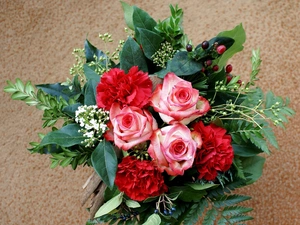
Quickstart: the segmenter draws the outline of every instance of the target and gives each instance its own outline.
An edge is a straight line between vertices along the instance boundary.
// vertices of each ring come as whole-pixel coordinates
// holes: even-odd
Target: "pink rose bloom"
[[[199,95],[199,91],[193,88],[192,87],[191,83],[180,78],[173,73],[169,73],[164,77],[163,84],[159,84],[154,92],[150,101],[150,105],[158,112],[160,116],[163,121],[169,124],[173,124],[177,122],[184,124],[188,124],[195,119],[203,115],[209,111],[210,106],[207,100],[203,97]]]
[[[156,130],[158,126],[156,121],[148,111],[139,108],[134,106],[125,106],[122,110],[118,103],[113,103],[110,110],[110,118],[111,124],[113,128],[113,140],[116,146],[123,150],[127,151],[134,146],[145,141],[149,140],[154,130]],[[107,134],[107,137],[111,137],[111,135]]]
[[[149,154],[161,172],[166,171],[170,175],[174,176],[179,175],[183,175],[184,171],[192,167],[194,160],[197,148],[200,148],[202,144],[201,134],[195,131],[191,132],[189,128],[182,124],[178,123],[173,125],[167,126],[155,131],[151,137],[151,143],[148,149]]]

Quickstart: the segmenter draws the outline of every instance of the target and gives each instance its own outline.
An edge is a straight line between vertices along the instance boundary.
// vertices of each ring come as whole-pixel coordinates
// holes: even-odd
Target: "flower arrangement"
[[[71,166],[75,170],[79,164],[93,167],[98,178],[88,195],[95,193],[90,219],[87,224],[107,223],[112,224],[127,224],[164,225],[194,224],[200,220],[204,224],[213,224],[217,220],[219,224],[238,224],[253,218],[247,214],[253,209],[238,204],[251,198],[247,196],[232,193],[236,189],[254,183],[261,176],[265,159],[260,153],[270,154],[270,146],[279,148],[273,130],[274,125],[283,127],[288,117],[293,115],[294,111],[288,107],[289,99],[276,96],[270,91],[265,94],[256,84],[260,63],[259,50],[253,50],[251,59],[252,69],[248,82],[241,81],[241,77],[232,74],[232,65],[227,62],[234,54],[242,50],[245,39],[245,32],[241,24],[231,30],[222,32],[211,39],[195,45],[189,40],[182,27],[183,11],[177,6],[170,5],[171,16],[161,21],[155,21],[146,11],[122,2],[126,23],[130,31],[126,41],[120,41],[117,50],[112,54],[98,49],[86,39],[84,49],[73,50],[78,63],[69,70],[73,78],[62,83],[34,85],[29,81],[25,83],[18,78],[15,83],[8,81],[4,91],[11,94],[12,99],[24,101],[27,105],[34,106],[43,111],[44,128],[50,127],[51,131],[45,134],[39,134],[41,142],[31,142],[30,153],[51,154],[51,168]],[[112,42],[111,36],[107,33],[99,37],[105,42]],[[61,120],[61,127],[57,128],[56,122]]]

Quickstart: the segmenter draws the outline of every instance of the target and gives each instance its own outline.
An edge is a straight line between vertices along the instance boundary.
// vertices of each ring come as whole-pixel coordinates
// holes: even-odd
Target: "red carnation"
[[[197,149],[196,156],[194,163],[199,173],[199,179],[203,178],[210,181],[215,179],[217,175],[217,171],[226,172],[231,166],[234,155],[233,149],[231,145],[231,136],[227,134],[225,128],[219,127],[214,124],[210,124],[206,126],[200,121],[194,125],[194,130],[200,133],[203,141],[203,143],[200,149]]]
[[[164,184],[164,180],[162,175],[152,161],[144,160],[142,161],[133,156],[128,156],[123,158],[122,162],[118,165],[115,181],[116,186],[129,197],[133,200],[142,201],[150,197],[158,196],[168,190],[167,186]]]
[[[152,94],[152,83],[147,73],[142,72],[144,71],[138,71],[138,66],[133,66],[126,75],[123,70],[118,68],[114,68],[103,74],[97,88],[96,92],[97,92],[96,96],[97,104],[99,108],[104,108],[109,111],[111,106],[114,102],[120,103],[121,106],[135,106],[141,108],[147,104]]]

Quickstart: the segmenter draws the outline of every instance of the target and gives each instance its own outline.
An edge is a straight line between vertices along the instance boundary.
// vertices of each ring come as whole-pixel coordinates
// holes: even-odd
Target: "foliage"
[[[30,81],[24,82],[17,77],[15,83],[8,81],[4,91],[10,94],[13,100],[20,100],[43,111],[43,128],[51,128],[47,134],[39,134],[40,142],[30,142],[30,153],[50,154],[51,168],[71,166],[74,170],[80,165],[92,166],[107,187],[104,196],[105,202],[99,209],[94,219],[87,221],[87,225],[103,223],[132,225],[136,224],[153,225],[191,225],[200,220],[205,225],[216,224],[239,224],[253,218],[246,214],[253,209],[239,205],[251,197],[234,194],[233,190],[253,183],[261,176],[265,160],[261,153],[271,154],[271,148],[279,148],[273,130],[274,126],[282,127],[295,112],[289,107],[290,99],[277,96],[271,91],[265,93],[256,84],[261,63],[260,50],[252,50],[252,68],[248,82],[242,82],[241,77],[232,74],[226,68],[228,60],[242,49],[247,36],[241,23],[231,30],[224,31],[207,41],[194,46],[183,31],[183,10],[176,6],[170,5],[170,16],[163,20],[155,21],[146,11],[121,1],[126,24],[132,32],[125,41],[120,41],[114,53],[98,49],[87,38],[84,42],[84,49],[74,50],[76,61],[70,71],[74,78],[61,83],[32,85]],[[109,136],[109,119],[108,112],[98,111],[96,91],[103,74],[117,67],[126,73],[134,66],[138,66],[140,71],[147,72],[149,76],[156,75],[163,80],[170,71],[191,84],[193,88],[209,101],[210,109],[202,118],[197,118],[194,122],[202,121],[205,125],[212,124],[225,129],[230,138],[234,156],[231,167],[227,171],[219,172],[215,180],[200,179],[195,165],[185,171],[182,176],[169,176],[165,173],[162,174],[169,191],[158,196],[150,197],[143,201],[134,201],[116,187],[115,181],[118,164],[125,155],[136,156],[143,160],[151,159],[146,149],[137,152],[139,145],[127,151],[120,151],[111,139],[104,138],[103,134],[107,131]],[[105,45],[114,41],[109,33],[99,35]],[[150,107],[150,110],[160,127],[164,126],[157,112]],[[143,148],[149,147],[149,141],[145,141]],[[224,53],[217,50],[220,46],[226,51]],[[91,123],[83,123],[87,119]],[[87,146],[87,139],[91,140]]]

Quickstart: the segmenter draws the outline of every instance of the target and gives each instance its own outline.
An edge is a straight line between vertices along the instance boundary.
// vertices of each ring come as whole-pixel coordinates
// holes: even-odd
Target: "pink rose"
[[[169,124],[173,124],[179,122],[183,124],[187,124],[208,112],[210,108],[208,101],[203,97],[199,95],[199,91],[193,88],[192,87],[191,83],[180,78],[173,73],[169,73],[164,77],[163,84],[158,85],[151,98],[150,103],[154,110],[158,112],[160,116],[163,121]]]
[[[170,175],[174,176],[179,175],[183,175],[184,171],[192,167],[194,160],[197,148],[200,148],[202,144],[202,141],[200,133],[193,131],[192,133],[189,128],[182,124],[178,123],[173,125],[167,126],[155,131],[151,137],[151,142],[148,151],[149,154],[161,172],[166,171]]]
[[[113,140],[116,146],[123,150],[127,151],[134,146],[145,141],[149,140],[153,132],[153,131],[157,129],[157,122],[147,110],[144,110],[134,106],[125,106],[122,110],[118,103],[113,103],[110,110],[110,119],[113,129]]]

